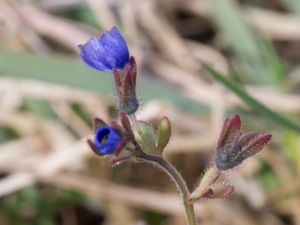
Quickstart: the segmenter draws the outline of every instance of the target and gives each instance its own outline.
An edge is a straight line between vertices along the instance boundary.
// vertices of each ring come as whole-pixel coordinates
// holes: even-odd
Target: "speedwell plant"
[[[163,117],[160,121],[159,125],[155,128],[150,124],[144,121],[140,121],[136,118],[135,113],[138,109],[139,105],[136,92],[136,79],[137,73],[136,62],[133,56],[130,56],[128,47],[125,40],[117,28],[113,27],[110,31],[106,32],[99,37],[93,37],[84,44],[79,45],[80,55],[83,61],[89,66],[97,70],[111,72],[113,75],[118,108],[120,113],[120,124],[114,121],[109,124],[99,118],[95,118],[93,122],[94,138],[86,140],[93,152],[100,156],[110,156],[112,164],[129,160],[137,160],[146,162],[157,165],[165,171],[172,179],[180,192],[185,209],[187,221],[188,225],[197,225],[193,204],[203,198],[217,198],[228,197],[234,190],[234,186],[230,184],[218,181],[222,173],[237,166],[249,157],[260,151],[268,144],[271,139],[271,134],[259,133],[255,132],[249,133],[245,133],[241,132],[241,122],[239,114],[235,114],[225,120],[220,135],[216,148],[214,160],[204,174],[196,188],[190,193],[185,181],[177,170],[168,161],[163,158],[162,154],[154,154],[150,152],[162,152],[168,143],[171,136],[171,125],[168,117]]]

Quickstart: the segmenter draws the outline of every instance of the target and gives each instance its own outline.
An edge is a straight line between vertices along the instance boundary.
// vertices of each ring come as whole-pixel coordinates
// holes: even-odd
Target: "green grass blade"
[[[232,61],[235,69],[239,75],[240,79],[246,82],[250,82],[258,84],[271,85],[280,88],[281,82],[278,86],[278,80],[281,73],[279,65],[280,61],[276,61],[277,66],[274,63],[276,52],[268,52],[272,50],[269,46],[259,44],[262,42],[262,37],[258,34],[253,32],[248,25],[245,20],[240,9],[240,7],[236,0],[231,0],[227,1],[221,0],[212,0],[213,18],[218,29],[228,42],[229,48],[233,53]],[[269,57],[273,54],[273,58]]]
[[[271,40],[267,38],[263,39],[261,39],[259,44],[260,44],[262,50],[262,56],[266,62],[265,67],[268,71],[270,75],[271,77],[272,75],[272,82],[273,86],[278,88],[279,89],[283,90],[284,88],[284,82],[285,70],[283,64],[281,60],[277,54],[276,50]]]
[[[77,59],[71,59],[66,57],[58,56],[44,57],[34,55],[30,53],[21,52],[17,53],[5,48],[0,48],[0,74],[21,79],[29,79],[45,81],[51,83],[60,84],[82,89],[93,91],[109,96],[113,96],[113,79],[110,74],[97,71],[87,67]],[[170,86],[149,80],[139,79],[138,84],[138,92],[143,100],[146,101],[157,99],[162,99],[170,102],[187,111],[204,114],[208,114],[209,110],[208,106],[194,101],[189,98],[182,95],[174,88]]]
[[[218,81],[224,85],[242,99],[248,106],[257,111],[263,114],[268,118],[273,121],[273,123],[277,124],[290,129],[299,133],[300,133],[300,124],[296,124],[280,114],[270,109],[252,97],[239,85],[233,81],[227,78],[226,77],[215,70],[209,65],[207,64],[203,64],[203,66],[209,73],[211,75]]]

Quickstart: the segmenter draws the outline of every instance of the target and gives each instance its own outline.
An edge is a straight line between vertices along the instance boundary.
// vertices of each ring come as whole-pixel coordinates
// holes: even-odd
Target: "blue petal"
[[[128,62],[129,64],[129,51],[126,43],[124,39],[119,31],[117,27],[113,27],[110,31],[106,32],[98,38],[92,37],[87,43],[83,45],[79,45],[80,50],[80,54],[84,62],[90,66],[98,70],[105,71],[110,71],[114,68],[123,69]]]
[[[118,29],[119,28],[113,27],[110,32],[105,32],[98,40],[102,45],[107,55],[111,56],[111,59],[113,59],[110,63],[113,69],[114,68],[122,69],[128,62],[129,64],[129,51],[126,43],[124,39]]]
[[[107,66],[103,64],[101,56],[101,54],[104,54],[104,51],[102,45],[99,44],[97,38],[93,37],[84,45],[79,45],[80,53],[80,55],[84,62],[90,66],[98,70],[104,71],[108,71],[112,70]]]

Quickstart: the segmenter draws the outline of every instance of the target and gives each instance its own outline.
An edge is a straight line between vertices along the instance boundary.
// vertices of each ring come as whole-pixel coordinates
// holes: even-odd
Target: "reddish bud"
[[[230,184],[216,183],[213,184],[202,191],[200,195],[197,195],[197,197],[193,196],[193,193],[191,194],[189,198],[189,202],[192,203],[199,200],[203,198],[225,198],[230,196],[234,191],[234,186]]]
[[[116,93],[118,101],[118,105],[121,112],[126,112],[124,113],[130,114],[134,113],[138,109],[139,103],[136,94],[136,76],[137,72],[135,60],[132,56],[129,62],[124,69],[121,77],[118,71],[114,69],[113,71],[115,82]]]
[[[203,177],[202,177],[200,182],[197,186],[195,190],[193,191],[189,197],[190,201],[193,202],[203,197],[208,197],[212,195],[213,194],[213,190],[211,187],[216,181],[219,177],[221,173],[220,172],[217,168],[213,166],[214,167],[209,167],[204,173]]]
[[[268,144],[271,139],[272,135],[268,134],[254,133],[249,133],[243,134],[240,132],[241,124],[240,118],[238,114],[235,114],[229,118],[230,119],[225,120],[220,137],[217,147],[217,152],[215,160],[216,165],[218,169],[222,170],[226,170],[234,167],[240,164],[244,160],[260,151]]]

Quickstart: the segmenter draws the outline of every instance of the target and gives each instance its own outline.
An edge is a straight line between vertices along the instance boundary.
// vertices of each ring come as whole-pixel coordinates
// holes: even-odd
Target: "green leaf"
[[[285,70],[281,60],[277,54],[276,50],[272,42],[272,41],[267,38],[265,39],[261,39],[259,44],[260,44],[262,51],[262,56],[265,62],[265,67],[267,71],[268,69],[269,74],[272,78],[272,82],[273,86],[278,88],[279,89],[283,89],[284,87],[284,82]]]
[[[298,124],[290,120],[279,113],[276,112],[267,107],[263,104],[249,95],[242,87],[233,81],[227,78],[223,75],[215,70],[209,65],[203,63],[203,67],[208,71],[211,76],[224,85],[238,96],[251,108],[263,114],[270,120],[275,124],[277,124],[283,127],[288,128],[299,133],[300,133],[300,124]]]

